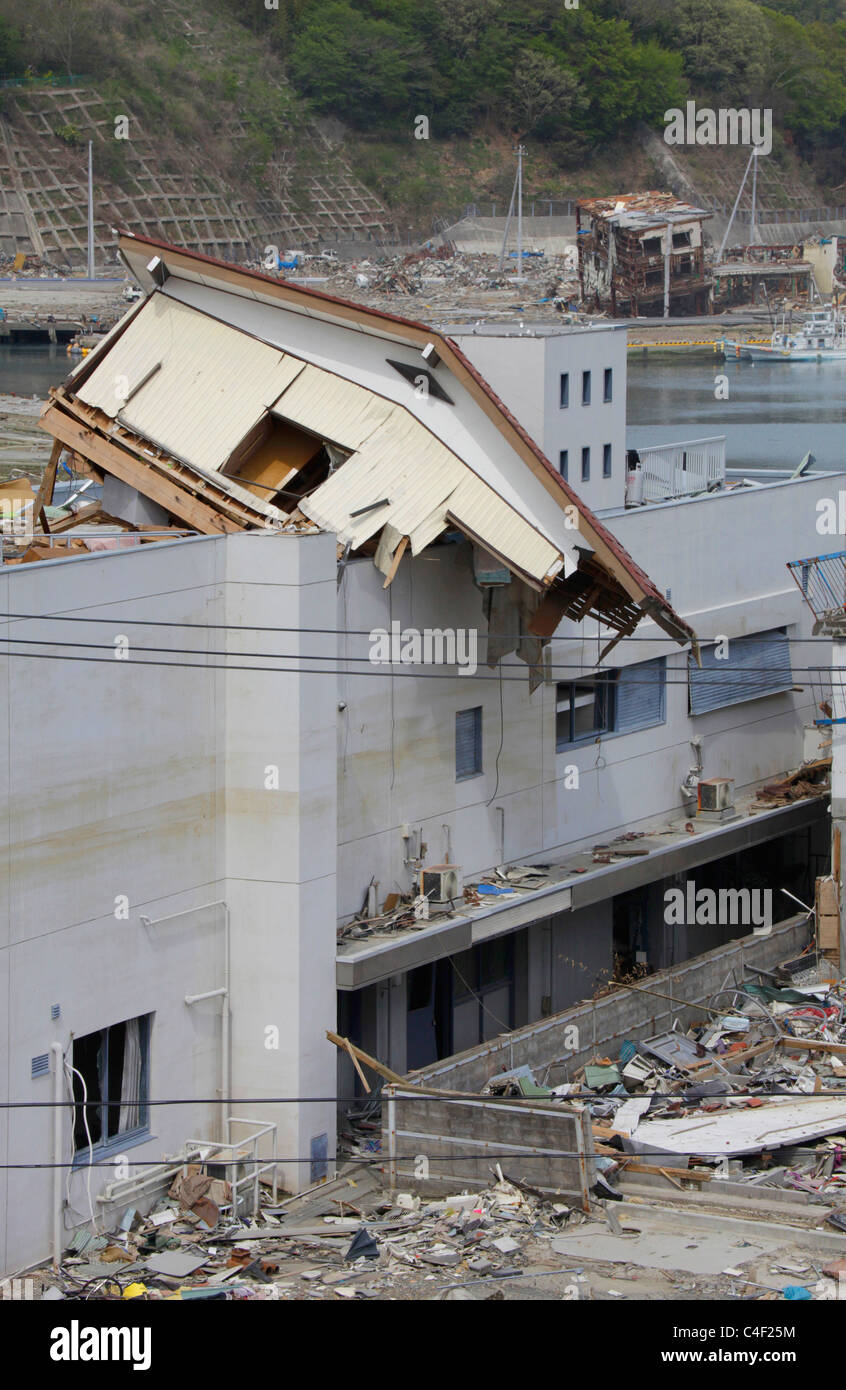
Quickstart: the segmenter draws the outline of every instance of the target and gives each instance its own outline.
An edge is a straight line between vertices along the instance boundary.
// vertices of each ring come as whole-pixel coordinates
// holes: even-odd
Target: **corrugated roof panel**
[[[409,413],[398,407],[347,462],[308,498],[301,501],[301,510],[315,522],[337,533],[341,542],[359,546],[388,523],[400,534],[412,537],[412,553],[417,553],[445,528],[447,514],[516,568],[541,581],[562,569],[561,553]],[[361,512],[375,501],[383,505]]]
[[[490,488],[468,470],[448,503],[448,513],[462,529],[466,529],[512,566],[539,580],[554,577],[565,565],[560,551],[531,526]]]
[[[396,408],[393,403],[339,376],[312,365],[307,365],[274,406],[274,413],[329,441],[354,451],[359,450],[364,443]]]
[[[397,408],[360,451],[356,453],[308,498],[299,503],[303,512],[318,523],[337,532],[342,543],[349,541],[356,547],[378,531],[388,520],[403,534],[409,534],[415,525],[431,514],[433,506],[450,495],[457,485],[465,469],[456,457],[404,410]],[[357,516],[353,513],[380,499],[389,499],[389,504]]]
[[[303,362],[160,293],[153,296],[79,391],[79,397],[186,462],[209,471],[219,470],[242,439],[303,368]]]

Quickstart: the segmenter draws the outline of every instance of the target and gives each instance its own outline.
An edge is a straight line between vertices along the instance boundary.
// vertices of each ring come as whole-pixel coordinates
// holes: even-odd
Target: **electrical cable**
[[[32,638],[0,637],[0,642],[22,645],[62,647],[78,650],[108,651],[111,655],[101,658],[76,657],[68,653],[40,653],[0,650],[0,655],[15,656],[25,659],[43,659],[118,662],[136,669],[140,666],[174,666],[207,670],[262,670],[285,674],[386,676],[390,678],[435,679],[455,679],[453,671],[438,672],[413,670],[394,671],[394,666],[402,663],[384,662],[372,663],[364,670],[345,670],[338,663],[368,660],[364,656],[352,657],[324,654],[243,652],[138,646],[121,650],[176,655],[258,658],[265,661],[319,661],[331,664],[324,669],[219,664],[206,661],[189,662],[144,660],[136,661],[118,655],[119,649],[103,644]],[[781,675],[783,668],[776,666],[733,668],[696,669],[696,680],[707,686],[741,673],[762,676],[770,674]],[[480,681],[525,680],[526,667],[521,663],[500,663],[500,671],[489,676],[473,673],[473,679]],[[689,684],[689,676],[671,677],[628,678],[627,684],[658,687]],[[846,672],[846,666],[830,667],[791,667],[791,675],[824,673],[827,678],[834,673]],[[554,663],[549,670],[584,671],[582,663]],[[594,678],[596,672],[592,671],[582,677],[576,677],[568,683],[586,683]],[[781,691],[765,690],[760,694],[789,693],[793,687],[785,685]],[[612,674],[618,667],[599,668],[599,674]],[[518,671],[518,676],[504,676],[501,669]],[[837,689],[845,683],[838,680]],[[451,661],[450,667],[459,665]]]
[[[266,632],[305,633],[318,635],[371,636],[374,629],[323,628],[276,625],[231,624],[178,620],[120,618],[120,626],[134,625],[186,628],[205,630],[256,631]],[[116,618],[59,614],[29,613],[0,611],[0,619],[19,620],[81,622],[117,625]],[[769,641],[769,637],[752,634],[729,639],[723,633],[712,637],[698,637],[700,645],[728,641],[748,643]],[[678,647],[678,639],[659,633],[652,636],[621,636],[616,644],[625,642],[670,643]],[[787,636],[787,643],[808,645],[831,644],[832,638]],[[497,633],[496,637],[517,641],[527,637],[525,632],[513,633]],[[553,641],[567,642],[579,640],[579,634],[552,637]],[[488,633],[479,633],[480,640],[488,640]],[[614,632],[609,628],[602,638]]]

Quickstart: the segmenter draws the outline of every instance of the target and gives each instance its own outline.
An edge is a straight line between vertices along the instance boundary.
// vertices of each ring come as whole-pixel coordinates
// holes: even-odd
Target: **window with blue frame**
[[[603,736],[632,732],[664,723],[666,718],[666,658],[661,658],[616,670],[600,672],[571,682],[558,682],[556,706],[556,750],[595,740]]]
[[[75,1038],[72,1045],[70,1059],[74,1113],[73,1128],[74,1162],[85,1162],[92,1148],[99,1153],[112,1148],[116,1150],[129,1141],[145,1136],[149,1132],[148,1083],[152,1015],[145,1015]]]

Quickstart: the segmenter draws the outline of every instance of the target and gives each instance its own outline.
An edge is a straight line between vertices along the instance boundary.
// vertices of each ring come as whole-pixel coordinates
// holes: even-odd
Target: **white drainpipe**
[[[54,1166],[52,1172],[52,1248],[54,1269],[59,1267],[62,1251],[62,1169],[58,1166],[62,1161],[62,1154],[64,1055],[62,1044],[55,1042],[50,1045],[54,1058],[53,1085],[52,1161]]]
[[[197,994],[185,995],[185,1003],[189,1006],[212,997],[220,997],[222,1001],[221,1028],[220,1090],[221,1100],[227,1102],[231,1097],[231,1057],[230,1034],[231,1020],[230,997],[230,911],[227,903],[221,899],[211,903],[185,909],[154,920],[142,915],[139,921],[149,927],[186,915],[197,913],[215,907],[222,907],[224,911],[224,963],[223,967],[224,981],[222,987]],[[226,1104],[221,1104],[218,1128],[221,1142],[227,1139]]]

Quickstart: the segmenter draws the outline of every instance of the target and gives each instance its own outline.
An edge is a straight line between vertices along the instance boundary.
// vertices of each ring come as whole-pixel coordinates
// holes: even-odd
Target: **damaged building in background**
[[[703,222],[712,215],[665,192],[646,192],[607,198],[582,199],[577,202],[576,220],[580,283],[583,302],[598,309],[608,308],[613,317],[682,317],[709,313],[714,282],[705,265]]]
[[[122,1153],[146,1163],[214,1152],[255,1155],[292,1191],[325,1178],[336,1155],[336,1097],[360,1086],[349,1051],[335,1053],[327,1028],[380,1057],[397,1076],[567,1008],[622,972],[665,969],[748,931],[747,923],[667,923],[662,902],[668,885],[759,882],[801,893],[827,853],[824,780],[783,796],[756,794],[802,760],[816,731],[794,648],[810,624],[782,553],[815,536],[816,501],[831,480],[815,473],[757,488],[705,490],[627,508],[619,418],[625,410],[625,363],[616,329],[596,333],[589,367],[579,332],[548,343],[543,382],[522,357],[519,371],[489,386],[480,344],[124,232],[120,252],[147,295],[51,395],[41,421],[55,443],[41,488],[17,497],[30,529],[3,535],[3,707],[8,736],[3,982],[9,1007],[2,1099],[68,1101],[55,1130],[49,1108],[22,1109],[2,1133],[5,1162],[53,1161],[66,1169],[0,1173],[5,1269],[61,1248],[90,1216],[87,1191],[102,1217],[151,1200],[141,1167],[128,1181],[87,1165]],[[578,437],[584,483],[592,449],[603,458],[603,514],[589,511],[560,457]],[[590,372],[603,383],[590,438],[572,433],[570,403],[590,396]],[[426,665],[405,638],[440,633],[440,664]],[[374,660],[372,636],[398,633],[400,654]],[[460,633],[478,643],[478,664],[454,660]],[[737,639],[728,666],[716,665],[716,634]],[[532,348],[502,341],[502,360]],[[58,473],[71,476],[71,496],[54,488]],[[283,1106],[256,1097],[312,1097]]]

